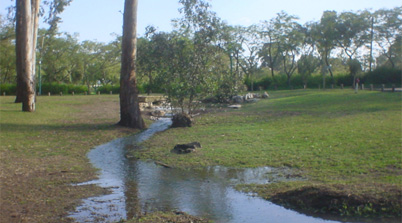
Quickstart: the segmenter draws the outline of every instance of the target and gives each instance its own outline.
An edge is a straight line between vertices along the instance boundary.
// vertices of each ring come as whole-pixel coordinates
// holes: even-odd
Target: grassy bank
[[[203,166],[218,165],[240,167],[271,166],[275,167],[286,166],[299,169],[308,180],[303,182],[273,184],[260,186],[250,185],[242,189],[257,192],[263,197],[296,208],[350,215],[400,215],[402,174],[401,129],[402,118],[401,113],[401,94],[361,91],[357,94],[350,90],[331,90],[325,91],[301,90],[271,92],[271,99],[262,100],[257,103],[244,105],[241,110],[226,110],[197,117],[195,127],[172,129],[158,134],[144,144],[147,149],[133,154],[139,158],[159,160],[171,166],[182,168],[194,168]],[[180,155],[169,152],[176,144],[192,142],[199,141],[203,148],[195,153]],[[318,210],[312,198],[319,200],[326,199],[331,203]],[[298,191],[300,201],[288,199]]]
[[[0,179],[0,222],[70,222],[65,218],[67,211],[71,210],[79,199],[103,192],[102,189],[91,186],[75,187],[70,186],[71,183],[87,181],[96,177],[96,172],[88,162],[86,154],[91,148],[115,138],[135,133],[136,131],[114,125],[119,119],[119,101],[118,96],[43,96],[37,98],[37,111],[33,113],[21,113],[21,104],[13,104],[15,97],[0,97],[0,168],[1,172]]]

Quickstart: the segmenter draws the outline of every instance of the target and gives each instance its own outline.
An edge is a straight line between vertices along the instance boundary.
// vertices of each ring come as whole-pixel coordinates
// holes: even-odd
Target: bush
[[[248,91],[251,91],[251,83],[253,83],[253,89],[256,91],[260,89],[267,89],[271,86],[273,82],[271,77],[264,77],[258,80],[253,80],[253,82],[251,82],[251,80],[247,78],[246,79],[244,83],[247,87]]]
[[[83,93],[88,92],[88,87],[84,85],[69,85],[68,88],[69,90],[67,91],[71,94],[73,91],[76,94],[85,94]]]
[[[312,75],[307,78],[307,87],[310,88],[319,88],[317,87],[322,86],[323,80],[323,79],[322,75]],[[326,77],[326,81],[327,83],[327,79]]]
[[[400,85],[401,83],[402,70],[400,69],[394,69],[387,67],[382,66],[378,68],[371,72],[369,72],[362,78],[362,82],[366,84],[374,84],[378,85],[383,84],[395,84]]]
[[[0,90],[1,94],[6,93],[6,95],[16,95],[16,84],[0,84]]]
[[[254,86],[254,90],[259,90],[259,86],[260,87],[265,90],[269,89],[273,90],[275,87],[279,90],[290,89],[288,85],[286,75],[276,75],[274,79],[271,77],[265,77],[261,79],[253,81]],[[332,84],[339,87],[342,83],[345,86],[352,86],[353,81],[353,77],[348,74],[340,74],[336,75],[332,78],[327,74],[325,81],[326,88],[330,88]],[[323,87],[323,75],[312,75],[307,78],[307,88],[316,88]],[[291,78],[290,82],[291,88],[296,89],[300,89],[304,88],[304,82],[302,76],[295,73]],[[250,92],[251,89],[251,81],[246,78],[245,84]]]
[[[263,78],[256,83],[257,87],[258,87],[257,89],[261,88],[263,89],[267,89],[271,86],[272,82],[272,79],[270,77],[266,77],[264,78]]]
[[[293,75],[290,81],[291,86],[296,89],[299,89],[304,87],[304,84],[303,79],[301,75]],[[308,85],[308,80],[307,83]]]
[[[142,84],[137,84],[138,91],[142,94],[148,93],[149,89],[151,92],[152,93],[164,93],[163,89],[161,84],[157,84],[155,83],[151,85],[148,83],[144,83]]]
[[[111,91],[114,94],[119,94],[120,92],[120,86],[118,85],[106,85],[99,87],[98,90],[98,92],[99,90],[101,94],[110,94]]]
[[[60,94],[61,91],[64,94],[72,94],[73,91],[76,94],[83,94],[84,92],[88,92],[88,87],[83,85],[62,84],[54,83],[45,83],[43,84],[42,85],[42,94],[46,94],[50,92],[52,94]],[[39,89],[37,85],[37,90]]]
[[[51,83],[43,83],[42,86],[42,94],[46,94],[50,92],[52,94],[59,94],[61,91],[64,94],[68,94],[68,88],[65,84]],[[37,88],[38,90],[38,87]]]
[[[336,83],[339,87],[342,84],[344,84],[344,86],[352,86],[353,84],[353,76],[349,74],[346,74],[342,75],[337,75],[336,78]]]
[[[70,94],[73,92],[76,94],[83,94],[84,92],[88,92],[88,90],[87,86],[81,85],[74,85],[70,84],[70,85],[65,84],[51,83],[45,83],[43,84],[42,85],[42,94],[46,94],[49,92],[52,94],[60,94],[61,91],[64,94]],[[6,95],[16,95],[16,84],[1,84],[0,87],[0,91],[2,95],[4,91],[5,93],[6,91]],[[36,91],[39,92],[39,87],[37,84],[36,89]]]

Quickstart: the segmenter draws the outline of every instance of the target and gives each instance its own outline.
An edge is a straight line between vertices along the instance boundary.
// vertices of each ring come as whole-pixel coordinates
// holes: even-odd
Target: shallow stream
[[[304,215],[282,207],[260,198],[236,191],[233,186],[237,184],[248,184],[252,183],[263,184],[286,179],[290,169],[275,169],[270,167],[243,169],[220,167],[210,167],[202,170],[186,171],[159,166],[151,161],[143,161],[126,159],[126,146],[135,144],[146,140],[157,132],[166,130],[171,123],[170,119],[160,119],[151,125],[149,129],[135,136],[118,139],[97,147],[89,152],[88,156],[93,165],[100,170],[100,175],[98,180],[83,183],[78,185],[95,184],[111,190],[110,194],[86,199],[70,216],[78,222],[116,222],[122,219],[129,219],[140,213],[144,213],[156,211],[179,211],[211,219],[218,223],[249,223],[259,222],[280,223],[285,222],[290,223],[294,222],[301,223],[342,222]]]

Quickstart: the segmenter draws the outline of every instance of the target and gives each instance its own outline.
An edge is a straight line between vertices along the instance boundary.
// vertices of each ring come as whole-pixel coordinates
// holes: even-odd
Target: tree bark
[[[136,77],[136,50],[137,40],[136,36],[137,20],[137,8],[138,0],[125,0],[123,24],[122,51],[121,67],[120,86],[120,120],[119,125],[141,129],[145,128],[145,124],[141,116],[140,107],[139,109],[138,93]]]
[[[36,43],[39,15],[39,8],[40,0],[17,0],[16,3],[17,12],[16,21],[16,50],[17,92],[16,103],[22,102],[22,111],[32,112],[35,111],[35,100],[36,90],[35,81],[36,59]]]
[[[329,54],[331,54],[327,52],[331,50],[329,50],[325,49],[325,59],[324,57],[325,63],[332,79],[333,81],[333,74],[329,61]]]

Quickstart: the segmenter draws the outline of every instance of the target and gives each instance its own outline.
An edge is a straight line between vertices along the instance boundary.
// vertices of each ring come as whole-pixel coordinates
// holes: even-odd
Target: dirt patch
[[[402,189],[396,186],[384,185],[370,185],[372,186],[361,185],[364,189],[364,191],[358,194],[354,193],[355,188],[344,185],[333,185],[331,186],[306,186],[292,190],[278,193],[270,197],[270,200],[275,203],[299,210],[304,210],[323,213],[329,213],[338,215],[369,216],[374,216],[378,215],[385,216],[401,216]]]

